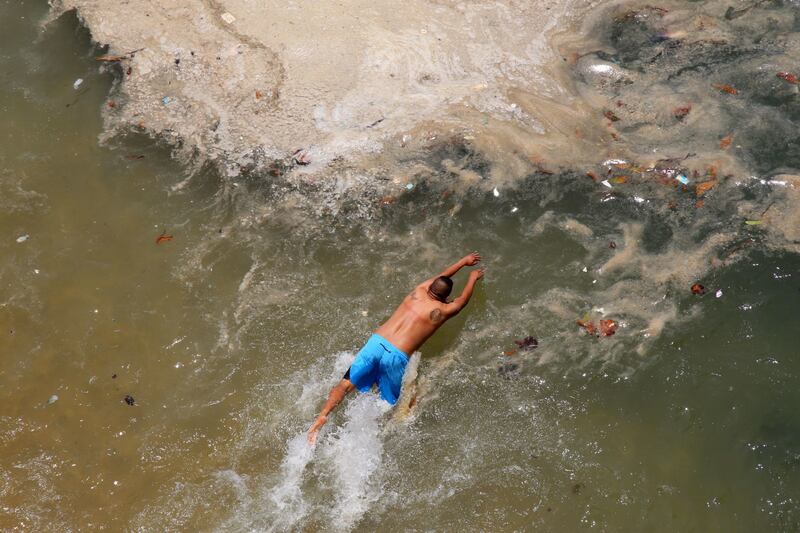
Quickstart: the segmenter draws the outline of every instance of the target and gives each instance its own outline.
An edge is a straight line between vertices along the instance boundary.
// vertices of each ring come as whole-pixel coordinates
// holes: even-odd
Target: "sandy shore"
[[[106,125],[111,134],[138,128],[171,141],[181,155],[197,162],[214,161],[234,176],[242,166],[259,166],[304,149],[304,171],[319,169],[336,158],[379,151],[385,143],[426,122],[449,118],[454,108],[469,108],[496,118],[519,122],[535,131],[542,128],[532,117],[521,117],[508,95],[516,89],[559,92],[556,84],[543,74],[542,66],[553,58],[544,34],[568,13],[568,4],[554,0],[461,3],[447,0],[414,0],[409,2],[357,1],[347,6],[306,1],[184,0],[177,5],[149,0],[102,2],[95,0],[51,0],[54,17],[74,8],[97,42],[109,46],[108,54],[126,55],[119,65],[122,82],[111,96],[116,105],[106,110]]]

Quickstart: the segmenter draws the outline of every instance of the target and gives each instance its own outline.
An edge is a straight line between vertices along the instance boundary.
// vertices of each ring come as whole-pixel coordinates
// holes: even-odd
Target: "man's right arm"
[[[484,269],[480,268],[470,272],[468,280],[461,294],[450,303],[445,306],[445,311],[448,317],[456,315],[467,305],[471,298],[474,290],[475,284],[484,276]]]

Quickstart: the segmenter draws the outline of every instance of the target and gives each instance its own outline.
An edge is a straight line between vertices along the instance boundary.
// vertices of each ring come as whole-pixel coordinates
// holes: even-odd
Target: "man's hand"
[[[467,266],[473,266],[480,262],[481,258],[480,254],[476,251],[469,254],[462,259],[463,263]]]
[[[308,433],[308,443],[313,446],[316,442],[319,432],[321,428],[327,421],[327,416],[319,416],[311,427]]]
[[[474,270],[470,272],[470,278],[472,278],[476,281],[477,281],[483,278],[485,272],[485,268],[480,268]]]

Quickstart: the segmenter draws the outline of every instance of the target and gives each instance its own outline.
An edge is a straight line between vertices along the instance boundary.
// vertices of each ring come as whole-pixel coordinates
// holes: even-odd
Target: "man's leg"
[[[319,415],[311,427],[308,434],[308,442],[313,445],[316,441],[320,429],[327,421],[327,417],[349,393],[356,388],[349,380],[349,369],[343,379],[331,389],[328,398]]]

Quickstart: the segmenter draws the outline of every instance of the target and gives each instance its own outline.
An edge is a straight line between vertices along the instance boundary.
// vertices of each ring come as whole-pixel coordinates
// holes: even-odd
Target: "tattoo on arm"
[[[429,316],[430,320],[434,323],[438,323],[442,321],[443,317],[442,313],[439,309],[435,309],[431,311]]]

